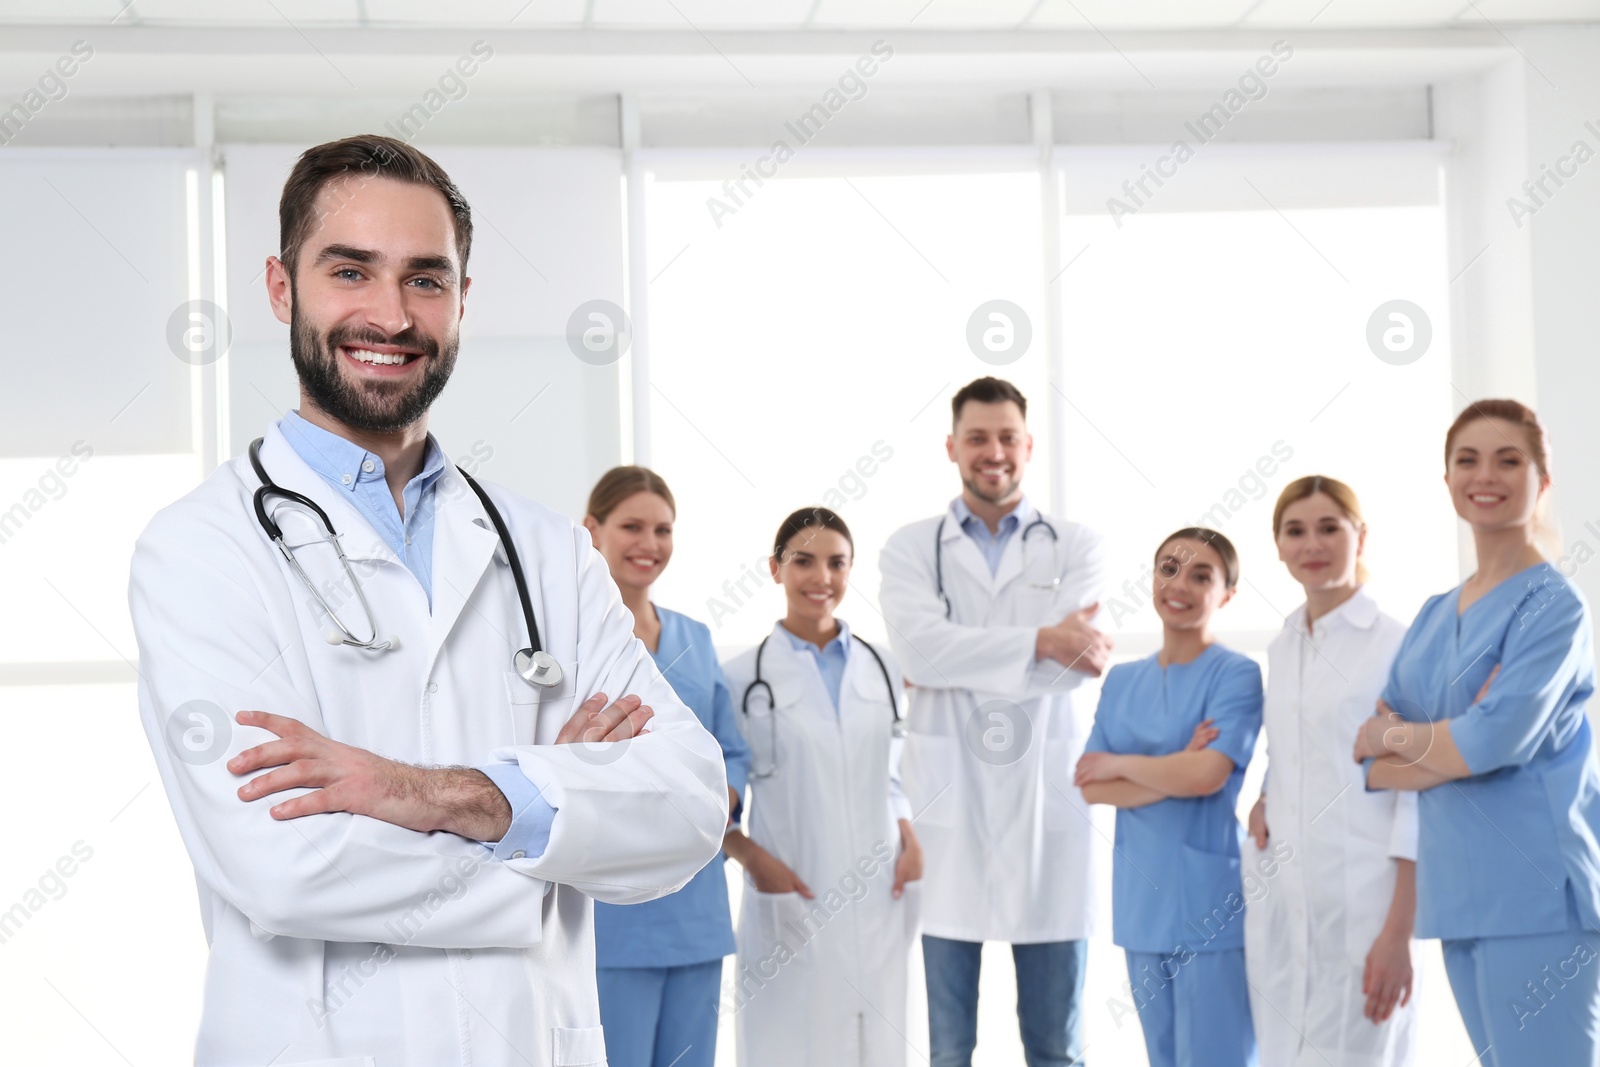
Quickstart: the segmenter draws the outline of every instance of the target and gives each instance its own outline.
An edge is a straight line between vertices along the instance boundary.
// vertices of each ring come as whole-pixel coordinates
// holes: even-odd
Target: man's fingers
[[[814,899],[814,893],[797,876],[793,876],[793,880],[796,891],[805,899]]]
[[[654,711],[647,706],[641,706],[618,722],[612,729],[598,740],[613,742],[640,736],[644,731],[643,727],[653,717]]]
[[[300,760],[257,777],[238,788],[237,794],[241,800],[250,801],[289,789],[304,787],[319,787],[328,784],[324,774],[326,767],[321,760]]]
[[[257,710],[241,710],[235,714],[235,721],[242,725],[258,727],[269,731],[281,737],[316,733],[297,720],[288,717]]]
[[[268,812],[273,818],[280,821],[302,817],[308,815],[347,810],[334,799],[331,789],[322,788],[273,806]]]
[[[227,767],[233,774],[240,775],[264,768],[282,766],[291,763],[308,755],[306,748],[299,739],[267,742],[241,752],[228,761]]]

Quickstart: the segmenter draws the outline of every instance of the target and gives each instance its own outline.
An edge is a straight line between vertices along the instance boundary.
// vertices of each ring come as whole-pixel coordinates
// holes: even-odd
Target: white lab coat
[[[140,711],[183,839],[194,865],[209,956],[196,1062],[225,1067],[387,1067],[601,1065],[605,1060],[594,973],[591,897],[616,903],[651,899],[679,888],[718,852],[727,811],[725,775],[718,745],[660,676],[588,535],[570,521],[504,490],[492,489],[526,567],[541,638],[568,673],[558,688],[535,689],[511,671],[513,651],[527,639],[511,576],[483,507],[453,466],[438,481],[431,611],[422,587],[353,506],[302,462],[274,425],[261,454],[272,479],[319,502],[343,537],[381,634],[398,635],[398,650],[380,653],[327,645],[314,601],[257,524],[250,499],[259,482],[244,457],[223,465],[193,492],[158,514],[138,541],[129,596],[140,650]],[[299,791],[243,803],[225,760],[272,735],[229,723],[238,709],[259,709],[295,718],[327,736],[403,761],[434,765],[517,761],[557,811],[545,853],[535,859],[497,860],[486,845],[444,832],[424,834],[343,812],[276,822],[267,809]],[[639,695],[656,710],[649,736],[608,747],[551,744],[580,699],[596,692]],[[303,565],[358,634],[365,621],[331,550],[315,545],[298,552]],[[299,515],[279,516],[289,542],[312,540],[321,530]],[[210,723],[193,702],[209,702],[228,718]]]
[[[1416,857],[1417,807],[1414,792],[1366,791],[1361,767],[1349,756],[1360,724],[1371,716],[1407,627],[1382,612],[1364,588],[1305,632],[1305,606],[1294,611],[1269,647],[1264,722],[1270,764],[1266,786],[1269,839],[1265,854],[1246,841],[1242,856],[1248,904],[1245,931],[1252,1008],[1263,1067],[1397,1067],[1411,1060],[1415,1006],[1400,1007],[1379,1027],[1363,1017],[1362,981],[1366,956],[1385,921],[1394,894],[1396,859]]]
[[[761,663],[762,678],[771,686],[775,709],[758,686],[743,712],[743,696],[755,676],[755,648],[723,665],[741,728],[752,750],[748,836],[791,868],[815,895],[809,902],[797,893],[761,894],[746,879],[738,928],[738,949],[731,1009],[735,1014],[739,1063],[744,1067],[896,1067],[906,1062],[908,964],[919,921],[919,883],[909,883],[899,901],[890,896],[900,839],[897,819],[910,817],[898,780],[899,739],[893,738],[891,695],[870,652],[852,639],[840,687],[840,708],[836,712],[819,670],[779,625],[770,634]],[[897,695],[902,691],[902,676],[889,650],[879,647]]]
[[[936,592],[934,551],[939,518],[924,519],[896,531],[881,553],[881,603],[892,646],[913,684],[903,777],[926,858],[922,928],[931,935],[963,941],[1054,942],[1089,937],[1098,910],[1096,868],[1099,862],[1089,810],[1072,779],[1092,722],[1092,709],[1074,695],[1088,675],[1035,657],[1037,629],[1099,600],[1105,577],[1100,535],[1079,524],[1048,518],[1059,538],[1059,584],[1054,590],[1034,588],[1023,575],[1022,532],[1039,513],[1030,506],[1006,545],[996,574],[950,512],[943,528],[943,583],[953,609],[948,620]]]

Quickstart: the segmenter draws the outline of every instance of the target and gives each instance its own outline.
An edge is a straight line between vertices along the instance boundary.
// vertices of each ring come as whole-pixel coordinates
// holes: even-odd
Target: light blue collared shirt
[[[434,526],[434,495],[431,491],[445,468],[446,458],[432,435],[427,438],[423,469],[407,483],[402,492],[406,515],[402,517],[386,481],[383,459],[341,436],[305,420],[296,410],[290,410],[278,425],[292,448],[331,488],[343,491],[363,516],[420,582],[431,604],[432,549]]]
[[[435,488],[447,462],[443,452],[431,434],[427,439],[423,470],[406,484],[402,492],[406,513],[403,519],[387,485],[382,459],[341,436],[309,422],[292,409],[278,424],[290,446],[331,488],[347,492],[352,503],[419,581],[431,602],[432,551],[435,519]],[[515,763],[498,763],[478,767],[504,793],[512,809],[513,821],[504,837],[494,846],[498,859],[538,857],[545,851],[556,811]]]
[[[821,676],[828,691],[837,716],[840,709],[840,695],[843,675],[848,661],[851,639],[850,632],[846,623],[836,619],[839,629],[837,636],[820,648],[815,644],[794,634],[783,626],[783,630],[795,650],[809,653]]]
[[[1005,547],[1020,525],[1020,518],[1030,506],[1026,497],[1021,498],[1013,510],[1002,518],[997,533],[991,533],[986,522],[974,515],[962,497],[957,497],[952,504],[951,508],[962,529],[980,549],[993,575],[997,572]]]

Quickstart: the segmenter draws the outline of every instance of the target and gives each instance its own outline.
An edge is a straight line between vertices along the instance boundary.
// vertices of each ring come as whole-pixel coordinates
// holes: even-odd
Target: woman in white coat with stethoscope
[[[1365,527],[1354,491],[1338,480],[1312,475],[1287,485],[1275,506],[1273,525],[1280,558],[1305,591],[1307,601],[1288,616],[1282,632],[1269,647],[1264,722],[1270,761],[1268,780],[1250,818],[1250,834],[1259,852],[1245,856],[1246,872],[1256,880],[1246,918],[1246,957],[1261,1063],[1274,1067],[1395,1067],[1412,1062],[1414,1029],[1410,948],[1415,913],[1416,794],[1366,790],[1361,766],[1350,761],[1348,739],[1372,714],[1407,627],[1382,612],[1363,586]]]
[[[723,665],[751,753],[747,833],[734,829],[725,840],[725,852],[745,867],[746,881],[737,933],[738,953],[730,1004],[736,1018],[739,1063],[745,1067],[813,1067],[818,1064],[894,1067],[906,1063],[906,1002],[909,956],[917,931],[922,856],[898,776],[902,675],[889,652],[857,638],[834,613],[846,590],[854,553],[849,529],[834,512],[820,507],[794,512],[780,526],[769,563],[774,579],[786,592],[786,615],[756,647]]]

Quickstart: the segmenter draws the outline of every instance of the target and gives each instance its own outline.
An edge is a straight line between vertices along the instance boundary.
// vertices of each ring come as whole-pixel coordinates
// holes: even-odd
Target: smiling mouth
[[[420,353],[400,351],[384,352],[358,346],[344,345],[338,349],[345,356],[355,362],[371,366],[402,366],[407,365],[421,358]]]

